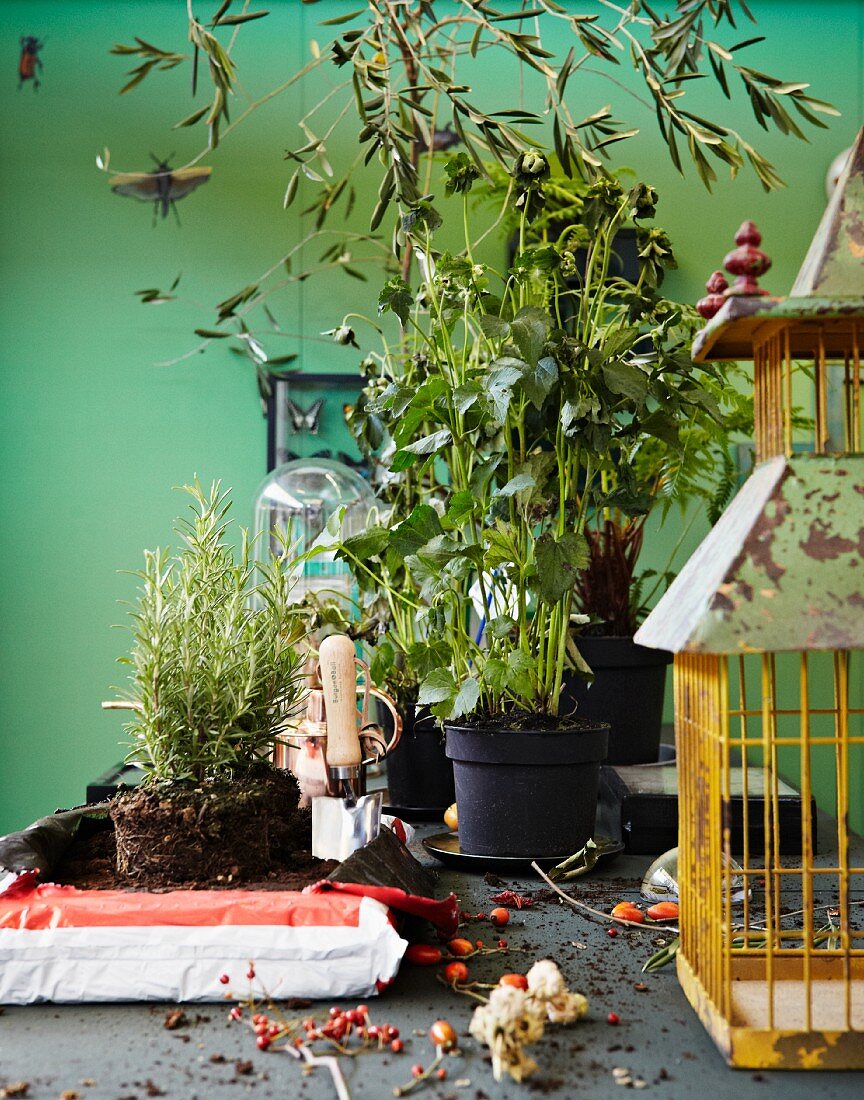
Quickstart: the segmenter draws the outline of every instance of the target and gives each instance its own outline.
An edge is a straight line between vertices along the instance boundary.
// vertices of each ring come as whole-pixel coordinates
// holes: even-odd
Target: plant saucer
[[[462,851],[459,842],[458,834],[447,831],[422,839],[423,846],[428,853],[438,860],[447,865],[470,871],[482,872],[490,868],[513,872],[531,874],[531,862],[535,862],[544,870],[553,867],[567,859],[572,853],[553,856],[546,856],[533,859],[527,856],[495,856],[470,854]],[[625,849],[623,841],[604,837],[596,837],[595,841],[600,851],[597,862],[597,866],[610,861]]]

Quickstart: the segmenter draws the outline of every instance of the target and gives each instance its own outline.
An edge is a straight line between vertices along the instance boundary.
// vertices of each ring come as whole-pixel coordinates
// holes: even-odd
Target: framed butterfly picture
[[[362,380],[359,375],[336,373],[305,374],[297,371],[283,371],[270,374],[270,394],[267,401],[267,471],[299,458],[330,458],[352,466],[365,476],[366,468],[346,423],[345,410],[353,404],[361,390]]]

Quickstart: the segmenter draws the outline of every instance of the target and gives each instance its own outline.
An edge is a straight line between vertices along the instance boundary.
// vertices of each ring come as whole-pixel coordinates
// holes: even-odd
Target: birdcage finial
[[[729,284],[722,271],[717,270],[713,272],[711,276],[704,286],[709,293],[697,302],[696,309],[701,316],[707,320],[712,319],[725,302],[725,292]]]
[[[724,258],[724,268],[737,277],[735,283],[726,292],[726,296],[768,296],[768,291],[758,286],[757,279],[769,270],[772,262],[768,256],[759,249],[762,237],[753,221],[745,221],[736,233],[735,240],[737,247]]]

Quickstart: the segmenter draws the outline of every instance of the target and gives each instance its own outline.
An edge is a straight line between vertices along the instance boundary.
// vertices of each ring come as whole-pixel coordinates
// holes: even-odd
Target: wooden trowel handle
[[[356,703],[355,645],[345,634],[325,637],[319,648],[320,673],[325,705],[327,729],[327,763],[330,768],[352,767],[361,765],[362,755],[358,732],[358,713]]]

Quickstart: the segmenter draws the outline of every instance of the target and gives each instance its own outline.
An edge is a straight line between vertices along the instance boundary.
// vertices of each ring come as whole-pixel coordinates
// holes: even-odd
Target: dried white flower
[[[542,1006],[521,989],[504,985],[493,990],[488,1003],[477,1008],[473,1014],[469,1029],[471,1036],[488,1046],[492,1055],[494,1078],[500,1081],[506,1072],[515,1081],[520,1082],[537,1068],[536,1063],[524,1053],[523,1046],[535,1042],[542,1037],[544,1028],[544,1012]]]
[[[582,994],[566,991],[554,998],[549,999],[546,1003],[546,1009],[549,1022],[565,1025],[573,1023],[587,1014],[588,1008],[588,1001]]]
[[[536,962],[526,974],[529,992],[536,998],[545,1001],[557,996],[567,991],[563,977],[557,965],[551,959],[544,959]]]
[[[551,959],[537,961],[528,972],[527,977],[530,997],[538,1002],[551,1023],[564,1024],[572,1024],[585,1015],[588,1009],[587,999],[581,994],[570,992],[558,967]]]

